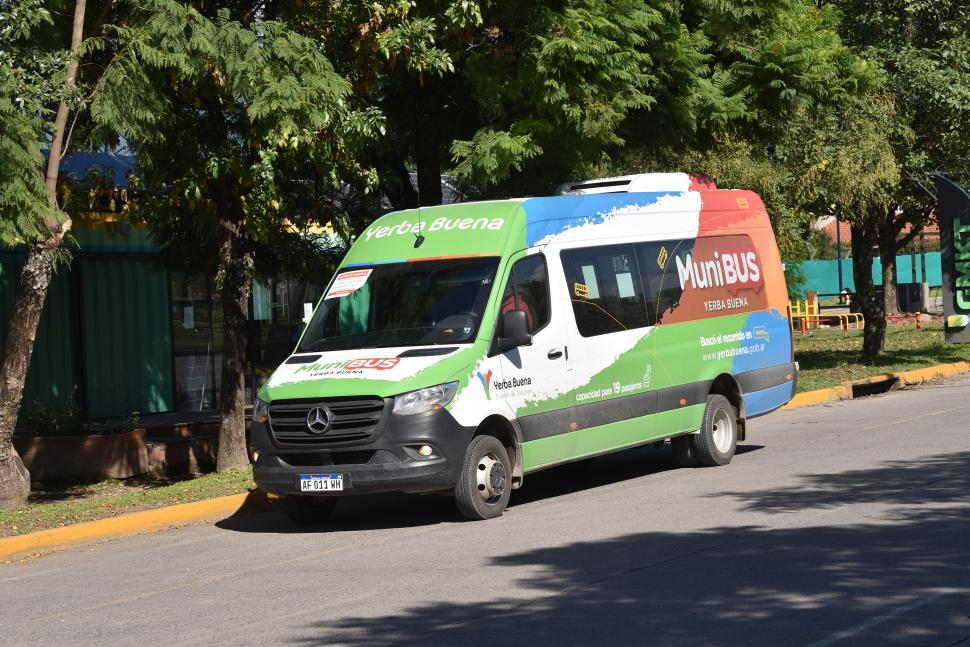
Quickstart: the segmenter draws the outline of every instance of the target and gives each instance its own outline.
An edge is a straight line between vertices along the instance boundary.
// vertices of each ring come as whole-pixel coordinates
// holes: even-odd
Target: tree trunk
[[[69,113],[69,106],[62,101],[58,107],[55,119],[51,144],[49,151],[45,183],[49,199],[52,205],[56,207],[56,188],[59,172],[59,165],[65,149],[64,143],[67,120]],[[86,0],[76,0],[73,21],[69,63],[66,72],[65,88],[69,91],[73,88],[79,63],[77,53],[82,39],[84,18],[86,7]],[[61,235],[65,234],[67,229],[62,229]]]
[[[220,224],[221,232],[219,273],[220,281],[219,290],[223,313],[223,360],[220,404],[221,422],[218,444],[217,471],[247,466],[245,406],[245,372],[247,356],[247,313],[253,273],[254,260],[251,252],[246,251],[240,222],[223,219]]]
[[[387,154],[381,158],[381,163],[382,190],[391,203],[393,208],[397,210],[412,209],[419,206],[417,194],[412,184],[405,160],[397,154]]]
[[[431,117],[426,117],[423,124],[419,125],[415,130],[415,157],[417,164],[418,193],[420,201],[420,206],[430,206],[442,204],[440,147],[437,135],[437,127],[431,123]]]
[[[415,99],[418,106],[416,122],[414,130],[414,157],[417,167],[418,194],[421,206],[442,205],[441,174],[441,144],[442,130],[445,126],[441,108],[442,99],[440,81],[433,77],[424,79],[422,84],[415,86]]]
[[[52,277],[57,251],[72,223],[69,217],[61,223],[50,223],[53,235],[45,242],[27,244],[26,256],[11,314],[0,371],[0,510],[21,507],[26,503],[30,490],[29,473],[13,446],[12,439],[21,408],[24,386],[39,323]],[[45,186],[49,203],[56,209],[56,187],[59,174],[59,164],[65,148],[65,132],[69,110],[67,104],[63,102],[59,104],[54,124],[45,177]],[[76,0],[73,21],[70,52],[71,57],[67,69],[65,87],[69,92],[73,87],[78,66],[77,53],[82,39],[86,0]]]
[[[872,264],[876,239],[876,231],[872,225],[851,224],[852,238],[853,274],[856,289],[856,296],[861,311],[865,319],[862,358],[863,363],[872,365],[883,348],[886,327],[883,309],[883,303],[877,296],[872,276]]]
[[[883,307],[885,315],[894,315],[900,313],[898,302],[898,296],[896,280],[896,267],[895,252],[889,255],[880,254],[884,295],[884,303]]]
[[[28,247],[25,263],[20,275],[18,290],[12,310],[0,373],[0,508],[6,509],[20,507],[26,502],[30,489],[29,474],[13,447],[12,438],[21,407],[24,384],[32,353],[38,325],[53,272],[53,251],[36,244]]]
[[[877,240],[882,268],[882,281],[884,293],[884,303],[883,307],[885,315],[894,315],[900,313],[898,302],[896,274],[896,254],[899,248],[897,240],[897,231],[895,213],[895,207],[891,205],[880,211],[878,218]]]

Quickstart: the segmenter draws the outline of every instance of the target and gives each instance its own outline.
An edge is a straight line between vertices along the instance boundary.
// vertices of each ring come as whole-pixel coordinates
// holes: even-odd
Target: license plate
[[[318,492],[341,491],[344,489],[343,482],[343,476],[340,474],[319,474],[315,475],[300,475],[300,490],[303,492]]]

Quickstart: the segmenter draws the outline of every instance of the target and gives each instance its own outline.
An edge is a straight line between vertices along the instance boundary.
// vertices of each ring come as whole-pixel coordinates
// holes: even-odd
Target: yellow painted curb
[[[824,402],[842,399],[839,394],[836,388],[827,388],[804,392],[795,394],[789,402],[780,409],[782,410],[793,409],[822,403]]]
[[[915,370],[901,372],[897,374],[902,382],[909,384],[917,384],[933,378],[949,376],[970,371],[970,361],[963,361],[954,363],[934,366]]]
[[[931,379],[950,376],[970,371],[970,361],[962,361],[949,364],[936,365],[924,368],[879,375],[854,381],[844,382],[834,387],[815,390],[796,394],[781,410],[789,410],[837,400],[853,399],[852,389],[853,385],[873,384],[898,379],[900,383],[905,385],[918,384]]]
[[[0,559],[43,550],[62,547],[93,540],[139,533],[172,525],[202,520],[218,516],[225,517],[239,511],[254,493],[247,493],[228,496],[131,513],[107,519],[82,523],[13,537],[0,538]]]

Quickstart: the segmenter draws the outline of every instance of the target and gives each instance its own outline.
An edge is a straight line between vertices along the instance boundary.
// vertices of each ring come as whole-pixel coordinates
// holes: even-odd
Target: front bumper
[[[305,474],[338,473],[343,475],[344,491],[331,493],[313,493],[314,496],[341,496],[395,491],[408,492],[429,492],[453,488],[457,482],[465,452],[475,430],[462,427],[445,409],[411,416],[398,416],[386,412],[372,436],[364,441],[326,442],[298,447],[280,446],[265,423],[252,422],[247,442],[251,455],[258,450],[258,456],[253,468],[255,482],[262,490],[280,495],[309,494],[299,491],[299,477]],[[423,445],[431,445],[434,454],[426,458],[418,455],[417,448]]]

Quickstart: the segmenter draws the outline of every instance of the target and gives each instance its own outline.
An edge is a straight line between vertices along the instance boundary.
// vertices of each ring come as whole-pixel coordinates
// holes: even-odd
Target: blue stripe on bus
[[[569,229],[589,224],[602,224],[614,210],[631,206],[647,207],[656,203],[664,196],[682,193],[673,191],[660,192],[597,194],[574,196],[564,196],[533,198],[524,201],[522,206],[526,214],[526,246],[530,247],[548,236],[554,236],[562,233]]]
[[[793,384],[790,381],[785,383],[743,395],[746,417],[750,418],[770,412],[786,404],[792,397]]]

